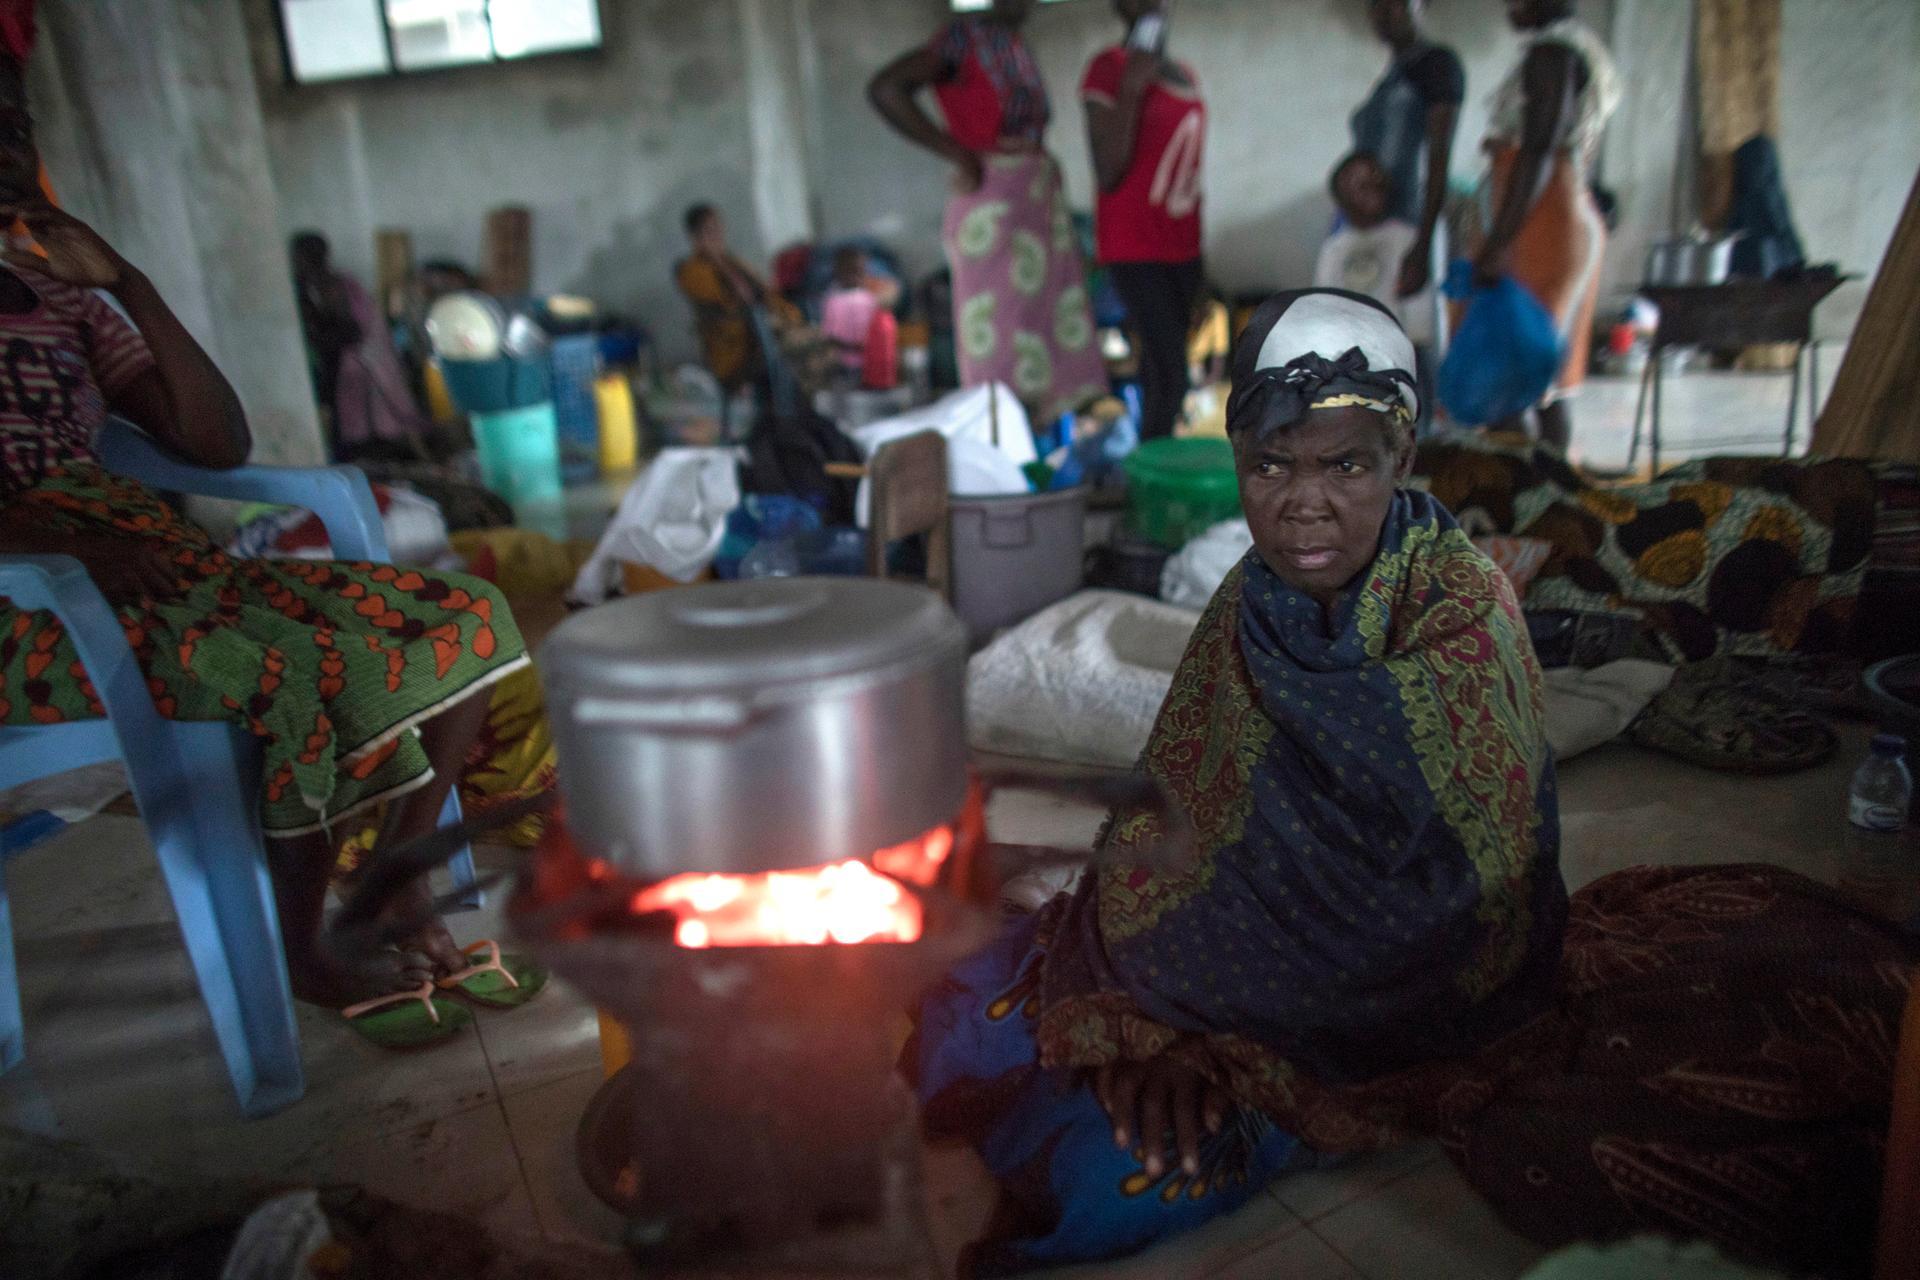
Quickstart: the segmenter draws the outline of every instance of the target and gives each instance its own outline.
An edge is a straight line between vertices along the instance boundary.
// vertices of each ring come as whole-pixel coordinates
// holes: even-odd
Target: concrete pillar
[[[233,383],[248,411],[255,437],[255,462],[308,465],[325,460],[268,163],[258,95],[237,0],[66,0],[41,7],[42,38],[30,64],[30,92],[44,158],[64,205],[91,223],[146,273]]]
[[[801,49],[811,43],[811,33],[797,30],[798,11],[791,0],[737,0],[746,71],[754,201],[762,244],[771,252],[795,241],[813,239],[815,227],[804,82],[814,69],[803,65]]]

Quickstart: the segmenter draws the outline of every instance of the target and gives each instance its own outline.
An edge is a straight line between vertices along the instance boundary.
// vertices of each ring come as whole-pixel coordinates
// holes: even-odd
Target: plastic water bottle
[[[755,545],[740,562],[738,575],[741,580],[798,576],[802,571],[798,550],[794,538],[784,537],[764,538]]]
[[[1902,836],[1910,811],[1914,783],[1905,759],[1906,740],[1895,734],[1879,734],[1872,740],[1871,753],[1855,772],[1850,786],[1845,861],[1841,876],[1843,886],[1870,899],[1877,908],[1905,917],[1909,912],[1913,873],[1902,854]]]

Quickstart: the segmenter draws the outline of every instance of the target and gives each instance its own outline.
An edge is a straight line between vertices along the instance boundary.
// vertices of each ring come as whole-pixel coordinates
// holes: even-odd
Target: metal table
[[[1791,456],[1796,431],[1803,362],[1811,365],[1808,381],[1809,423],[1817,417],[1819,390],[1818,351],[1812,340],[1812,314],[1817,305],[1851,277],[1837,275],[1777,281],[1741,281],[1709,286],[1643,286],[1639,292],[1658,307],[1660,315],[1639,396],[1628,465],[1636,462],[1642,437],[1642,426],[1651,400],[1650,444],[1652,475],[1659,476],[1661,461],[1662,353],[1678,347],[1736,348],[1789,342],[1796,347],[1782,449],[1783,456]],[[1717,448],[1773,442],[1770,438],[1750,437],[1706,442],[1704,447]]]

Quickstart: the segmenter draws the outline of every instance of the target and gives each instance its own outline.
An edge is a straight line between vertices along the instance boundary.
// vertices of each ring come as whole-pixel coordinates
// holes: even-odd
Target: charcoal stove
[[[541,663],[559,753],[563,810],[510,904],[514,932],[628,1030],[633,1057],[595,1096],[578,1129],[580,1167],[590,1188],[629,1220],[628,1244],[645,1256],[691,1266],[827,1269],[840,1274],[921,1275],[930,1259],[920,1215],[916,1126],[910,1096],[893,1071],[913,996],[991,934],[994,882],[984,856],[981,790],[968,780],[960,706],[966,640],[959,621],[930,593],[893,583],[797,579],[663,592],[576,615],[549,639]]]

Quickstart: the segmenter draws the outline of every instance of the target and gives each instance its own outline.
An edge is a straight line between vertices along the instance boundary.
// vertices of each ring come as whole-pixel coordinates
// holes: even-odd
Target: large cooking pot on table
[[[905,584],[847,578],[788,578],[688,588],[628,598],[577,614],[555,629],[540,656],[569,831],[587,853],[638,879],[690,872],[750,873],[817,865],[897,845],[956,818],[965,801],[968,779],[963,713],[966,632],[935,593]]]

